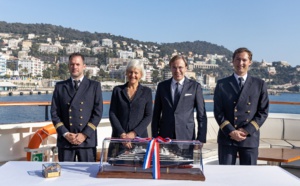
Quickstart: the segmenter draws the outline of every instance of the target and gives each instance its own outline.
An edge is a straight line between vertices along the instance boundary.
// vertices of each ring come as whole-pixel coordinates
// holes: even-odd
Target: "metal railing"
[[[0,102],[0,106],[45,106],[45,121],[49,120],[49,106],[51,106],[51,102],[45,101],[32,101],[28,102]],[[110,104],[110,101],[103,101],[103,104]]]
[[[29,102],[0,102],[0,106],[44,106],[45,108],[45,121],[49,120],[49,106],[51,106],[51,102],[47,101],[31,101]],[[270,101],[270,104],[288,105],[300,105],[300,102],[296,102],[278,101]],[[213,103],[213,100],[205,100],[205,103]],[[110,104],[110,101],[103,101],[103,104]]]

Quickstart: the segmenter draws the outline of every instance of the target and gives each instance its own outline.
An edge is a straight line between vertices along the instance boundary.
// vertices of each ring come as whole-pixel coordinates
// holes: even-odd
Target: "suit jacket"
[[[258,78],[252,77],[249,74],[244,85],[243,89],[240,91],[236,80],[233,74],[232,76],[219,80],[216,87],[214,95],[214,115],[216,120],[220,127],[218,135],[218,143],[226,145],[232,145],[244,147],[259,147],[259,128],[262,126],[268,115],[269,103],[267,89],[266,85],[264,81]],[[234,130],[238,129],[243,127],[249,134],[246,139],[240,142],[235,141],[230,139],[229,133]]]
[[[204,100],[202,92],[201,85],[195,81],[185,78],[183,88],[180,97],[179,101],[176,108],[174,108],[171,92],[171,85],[172,79],[167,80],[162,82],[158,84],[155,100],[152,123],[152,133],[153,137],[157,137],[157,136],[173,138],[175,137],[180,140],[192,140],[196,139],[204,143],[206,142],[207,123],[207,119]],[[196,109],[197,127],[198,131],[196,137],[195,132],[194,110]]]
[[[151,121],[152,115],[152,92],[150,88],[143,86],[139,84],[135,95],[131,101],[130,100],[127,93],[127,82],[126,84],[114,87],[111,99],[110,109],[109,114],[109,118],[113,129],[112,133],[112,137],[119,137],[123,133],[127,133],[131,131],[136,132],[137,136],[142,137],[148,137],[147,128]]]
[[[97,133],[96,129],[102,117],[103,109],[103,103],[101,87],[100,83],[92,80],[90,80],[84,77],[76,93],[71,78],[67,80],[57,83],[54,91],[52,100],[51,111],[52,121],[56,129],[58,136],[57,142],[57,146],[63,148],[93,147],[97,147]],[[78,133],[83,133],[87,135],[87,139],[80,145],[73,145],[68,142],[62,135],[67,132]]]

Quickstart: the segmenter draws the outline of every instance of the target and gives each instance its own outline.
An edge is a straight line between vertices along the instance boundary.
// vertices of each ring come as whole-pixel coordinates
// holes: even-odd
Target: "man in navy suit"
[[[252,63],[252,52],[246,48],[238,48],[233,54],[232,61],[234,69],[234,74],[226,78],[218,80],[214,95],[214,115],[216,120],[220,127],[218,134],[218,146],[219,164],[228,165],[232,165],[236,164],[237,153],[239,154],[240,164],[243,165],[256,165],[257,163],[259,140],[259,130],[265,121],[268,115],[269,103],[267,87],[264,81],[258,78],[253,77],[248,74],[249,67]]]
[[[201,85],[195,81],[185,77],[185,73],[187,69],[187,63],[185,58],[180,55],[176,55],[170,60],[169,64],[173,77],[158,84],[155,100],[152,123],[152,136],[155,137],[159,136],[164,137],[168,137],[172,139],[185,140],[192,140],[196,139],[204,143],[206,142],[207,123],[207,119],[204,101],[202,92]],[[197,136],[195,133],[194,111],[196,108],[197,128]]]
[[[76,157],[79,162],[91,162],[96,161],[97,133],[96,129],[102,117],[103,107],[102,92],[100,83],[92,80],[87,79],[84,75],[84,70],[86,66],[84,62],[84,56],[78,53],[74,53],[70,55],[68,64],[71,77],[70,79],[57,83],[53,95],[51,109],[52,120],[57,132],[57,139],[58,155],[59,161],[76,161]]]

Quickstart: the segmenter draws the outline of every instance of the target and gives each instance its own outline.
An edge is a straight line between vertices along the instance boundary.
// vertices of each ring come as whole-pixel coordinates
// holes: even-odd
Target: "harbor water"
[[[45,121],[45,106],[6,106],[4,107],[0,107],[0,124],[19,123],[28,122],[32,122]],[[39,94],[37,95],[26,95],[4,96],[0,96],[0,102],[16,102],[20,101],[24,102],[29,101],[48,101],[50,102],[52,98],[52,94]],[[270,113],[281,113],[300,114],[300,105],[286,105],[270,104]],[[300,94],[283,93],[279,95],[269,95],[270,101],[279,101],[296,102],[300,102]],[[111,92],[103,92],[103,100],[110,101],[111,97]],[[109,105],[104,105],[103,118],[108,118]],[[206,110],[209,112],[213,111],[213,103],[206,103]],[[203,97],[207,100],[212,100],[214,95],[206,95]],[[153,100],[155,95],[153,94]],[[49,111],[50,113],[50,106]]]

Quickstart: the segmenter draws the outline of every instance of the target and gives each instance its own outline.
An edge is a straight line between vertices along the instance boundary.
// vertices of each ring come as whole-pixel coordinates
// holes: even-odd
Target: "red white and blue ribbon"
[[[153,179],[160,179],[160,163],[159,146],[159,142],[164,142],[166,143],[171,142],[171,139],[167,138],[157,137],[158,138],[154,138],[149,142],[144,160],[143,169],[146,169],[151,167],[151,159],[152,161],[152,171]]]

